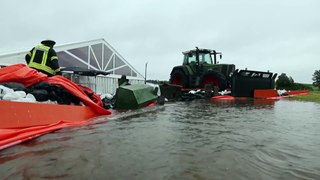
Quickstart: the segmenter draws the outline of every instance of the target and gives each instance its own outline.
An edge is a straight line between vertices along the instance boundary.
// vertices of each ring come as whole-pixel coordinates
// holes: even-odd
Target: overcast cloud
[[[1,32],[0,54],[8,51],[23,50],[28,50],[43,39],[50,38],[56,40],[57,45],[103,38],[112,46],[132,65],[142,74],[144,74],[144,66],[148,61],[148,79],[168,80],[172,67],[182,63],[182,52],[196,47],[213,49],[223,52],[223,58],[220,63],[234,63],[238,69],[248,68],[254,70],[268,70],[279,74],[283,72],[292,77],[296,82],[311,83],[312,74],[320,68],[320,15],[319,11],[320,1],[316,0],[185,0],[121,0],[117,1],[101,0],[80,1],[76,0],[30,0],[26,1],[18,0],[1,0],[0,12]]]

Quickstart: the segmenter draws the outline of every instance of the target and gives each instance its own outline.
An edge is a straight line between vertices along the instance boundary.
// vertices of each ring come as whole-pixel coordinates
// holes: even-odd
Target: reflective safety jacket
[[[28,53],[25,57],[25,59],[29,67],[33,68],[50,76],[56,75],[57,72],[60,72],[60,66],[59,68],[58,58],[55,51],[51,48],[48,46],[43,45],[39,45],[35,47],[30,51]]]

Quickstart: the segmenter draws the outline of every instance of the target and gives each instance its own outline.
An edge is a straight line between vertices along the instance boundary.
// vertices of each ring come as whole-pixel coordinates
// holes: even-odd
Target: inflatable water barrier
[[[39,136],[64,127],[75,126],[82,125],[89,122],[91,118],[102,115],[110,115],[111,111],[103,108],[101,100],[95,93],[91,94],[91,98],[84,92],[84,88],[61,76],[48,77],[45,75],[34,70],[23,64],[18,64],[6,67],[0,69],[0,84],[11,83],[19,83],[30,92],[31,87],[40,83],[45,83],[59,87],[61,91],[68,95],[74,101],[65,101],[65,99],[60,99],[63,104],[48,104],[36,102],[21,102],[4,100],[0,100],[0,110],[1,114],[0,127],[0,150],[16,144]],[[57,97],[57,91],[52,91],[51,97]],[[86,91],[91,90],[87,88]]]

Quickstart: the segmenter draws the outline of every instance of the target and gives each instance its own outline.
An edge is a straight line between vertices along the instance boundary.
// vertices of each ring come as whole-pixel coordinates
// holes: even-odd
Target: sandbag
[[[1,83],[0,84],[1,85],[2,85],[11,89],[15,91],[26,91],[26,90],[25,86],[21,83],[15,82],[3,82]]]

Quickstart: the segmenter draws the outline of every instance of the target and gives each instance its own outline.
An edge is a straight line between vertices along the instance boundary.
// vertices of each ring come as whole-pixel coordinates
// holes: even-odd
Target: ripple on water
[[[320,123],[318,119],[320,112],[320,106],[316,104],[291,101],[240,101],[214,102],[199,100],[201,101],[169,103],[161,107],[148,108],[140,110],[121,112],[117,112],[112,115],[98,118],[89,125],[85,126],[63,129],[31,141],[0,152],[0,178],[14,179],[21,177],[28,179],[52,178],[57,179],[86,179],[90,178],[99,179],[320,179],[320,172],[320,142]]]

